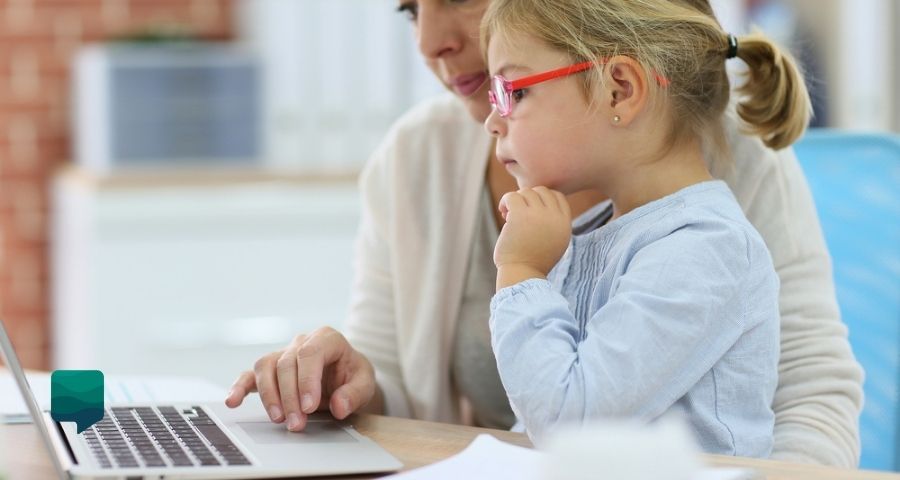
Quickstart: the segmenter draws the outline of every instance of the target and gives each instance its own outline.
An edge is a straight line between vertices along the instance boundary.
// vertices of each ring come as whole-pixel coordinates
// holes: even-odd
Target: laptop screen
[[[2,319],[0,319],[0,357],[11,372],[14,377],[20,392],[28,408],[34,423],[39,429],[45,445],[58,473],[61,478],[67,478],[61,464],[52,447],[52,443],[49,432],[43,420],[41,411],[34,395],[28,383],[12,344]]]

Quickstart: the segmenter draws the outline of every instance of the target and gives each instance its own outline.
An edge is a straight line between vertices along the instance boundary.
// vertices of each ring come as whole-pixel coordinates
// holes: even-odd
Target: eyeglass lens
[[[497,110],[502,115],[508,115],[510,108],[509,92],[505,90],[504,80],[499,75],[492,78],[492,87],[493,95]]]

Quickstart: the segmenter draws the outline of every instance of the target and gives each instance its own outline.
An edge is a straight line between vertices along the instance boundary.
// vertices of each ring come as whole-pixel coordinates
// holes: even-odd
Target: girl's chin
[[[539,181],[532,179],[525,178],[521,176],[512,175],[516,178],[516,181],[519,189],[530,189],[541,186],[552,190],[561,191],[565,190],[561,188],[554,182]]]
[[[519,176],[513,174],[519,189],[530,189],[540,185],[526,178]]]

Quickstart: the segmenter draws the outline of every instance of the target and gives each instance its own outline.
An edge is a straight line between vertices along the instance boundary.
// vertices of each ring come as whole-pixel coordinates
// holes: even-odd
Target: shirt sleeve
[[[581,423],[589,418],[622,417],[650,420],[659,416],[692,388],[732,346],[745,330],[743,312],[735,311],[735,300],[749,271],[747,240],[739,233],[725,239],[684,228],[637,251],[624,274],[617,279],[609,300],[590,317],[583,329],[573,315],[565,297],[552,290],[548,281],[533,279],[500,290],[492,301],[491,332],[500,375],[513,408],[532,437],[538,440],[560,423]],[[777,318],[775,303],[777,283],[772,275],[772,317]],[[773,371],[777,339],[772,338]]]

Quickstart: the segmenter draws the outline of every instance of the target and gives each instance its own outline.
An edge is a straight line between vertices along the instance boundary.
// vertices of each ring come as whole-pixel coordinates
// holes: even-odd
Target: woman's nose
[[[417,39],[419,50],[426,59],[437,59],[460,50],[465,37],[460,30],[459,24],[454,19],[451,11],[446,9],[443,1],[420,1],[419,6],[417,24]]]

